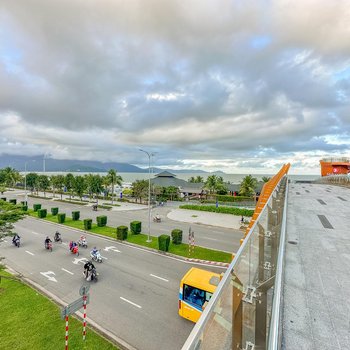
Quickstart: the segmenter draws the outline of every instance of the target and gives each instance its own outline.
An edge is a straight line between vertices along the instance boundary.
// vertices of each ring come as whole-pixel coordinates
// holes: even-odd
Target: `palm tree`
[[[218,180],[216,175],[209,175],[205,183],[205,188],[208,189],[210,194],[214,192],[215,192],[216,187],[217,183],[217,179]]]
[[[271,178],[272,177],[268,177],[264,176],[263,175],[262,180],[264,183],[268,182]]]
[[[240,187],[239,194],[243,196],[248,196],[246,197],[252,196],[255,192],[256,187],[258,182],[256,178],[252,177],[252,175],[246,175],[242,180],[240,184]]]
[[[203,183],[204,181],[203,177],[201,176],[196,176],[195,181],[193,182],[198,183]]]
[[[2,170],[4,181],[7,187],[9,187],[14,186],[17,182],[21,180],[21,177],[18,171],[13,168],[9,167],[7,167],[3,169]]]
[[[112,206],[113,204],[114,190],[114,186],[117,185],[121,186],[122,184],[123,179],[122,178],[120,175],[117,175],[117,171],[113,169],[109,169],[108,173],[106,177],[105,176],[107,185],[111,185],[112,187]]]

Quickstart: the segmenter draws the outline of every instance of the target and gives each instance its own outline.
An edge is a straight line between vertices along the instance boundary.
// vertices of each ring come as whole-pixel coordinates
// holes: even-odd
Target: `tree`
[[[174,186],[169,186],[166,188],[166,192],[169,197],[170,197],[170,200],[172,200],[178,196],[178,188]]]
[[[65,180],[65,177],[62,175],[55,175],[51,177],[51,181],[53,190],[53,197],[55,197],[55,189],[57,189],[61,196],[61,200],[62,200],[63,188]]]
[[[21,180],[21,177],[18,171],[13,168],[9,167],[5,167],[7,168],[1,169],[1,174],[0,178],[3,180],[0,182],[6,183],[4,184],[8,187],[12,187],[18,182]]]
[[[69,192],[70,200],[71,198],[71,192],[74,186],[74,178],[73,174],[69,173],[64,177],[64,185],[66,188],[67,192]]]
[[[27,187],[29,187],[32,193],[38,186],[38,174],[36,173],[28,173],[26,176],[26,183]]]
[[[75,176],[74,179],[72,186],[72,188],[75,194],[82,200],[82,197],[87,188],[87,185],[84,176]]]
[[[24,217],[25,213],[20,207],[11,203],[1,200],[0,201],[0,242],[3,237],[8,236],[14,234],[12,233],[13,225],[11,225]]]
[[[141,203],[142,198],[148,196],[148,189],[149,185],[147,180],[136,180],[136,181],[132,183],[132,186],[133,194],[137,202],[137,198],[139,198]]]
[[[265,184],[267,182],[272,178],[269,177],[264,176],[263,175],[262,180]]]
[[[103,180],[101,176],[99,175],[87,174],[89,175],[85,175],[85,179],[87,191],[88,191],[90,198],[94,195],[98,196],[103,190]]]
[[[50,185],[50,181],[47,175],[39,175],[38,178],[38,189],[44,192],[44,196],[46,197],[46,191],[49,187]]]
[[[114,186],[117,185],[121,186],[123,180],[121,176],[117,174],[116,170],[112,169],[111,168],[108,172],[107,176],[105,177],[107,186],[112,186],[112,203],[113,205],[114,190]]]
[[[209,175],[205,183],[205,188],[209,190],[209,193],[212,193],[216,191],[216,187],[217,185],[218,179],[216,175]]]
[[[251,196],[255,193],[256,187],[258,182],[256,178],[252,177],[252,175],[246,175],[242,180],[240,184],[240,187],[239,194],[243,196]]]
[[[203,183],[204,181],[203,177],[202,176],[198,176],[194,177],[192,176],[188,181],[188,182],[193,183]]]

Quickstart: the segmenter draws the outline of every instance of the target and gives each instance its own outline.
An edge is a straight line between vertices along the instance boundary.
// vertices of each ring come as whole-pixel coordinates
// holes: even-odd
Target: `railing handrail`
[[[220,283],[205,309],[204,310],[199,320],[194,327],[191,332],[183,346],[182,350],[190,349],[190,345],[194,342],[199,333],[200,329],[204,327],[208,321],[208,314],[212,311],[216,304],[223,291],[223,287],[226,283],[226,282],[230,277],[235,265],[241,254],[244,250],[249,241],[250,236],[253,234],[254,230],[258,223],[260,217],[265,210],[271,199],[273,192],[272,192],[269,200],[265,204],[263,208],[260,212],[258,218],[254,222],[249,232],[243,241],[241,245],[234,258],[225,272],[223,277]],[[278,183],[275,188],[280,184],[282,180],[285,176],[280,178]]]
[[[283,268],[285,247],[286,225],[287,210],[288,196],[288,192],[289,186],[287,180],[286,186],[282,222],[280,236],[280,242],[279,247],[277,264],[276,271],[274,288],[273,301],[271,315],[269,335],[268,342],[268,350],[278,350],[279,346],[280,325],[279,324],[280,318],[281,302],[282,286]]]

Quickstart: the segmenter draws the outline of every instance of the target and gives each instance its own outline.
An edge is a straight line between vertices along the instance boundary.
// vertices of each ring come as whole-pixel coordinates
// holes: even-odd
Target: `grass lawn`
[[[60,315],[60,308],[35,290],[32,289],[23,283],[2,278],[0,285],[0,302],[1,318],[0,349],[5,350],[39,349],[52,350],[63,349],[65,342],[65,320],[61,320]],[[86,341],[82,341],[82,322],[77,320],[69,316],[69,349],[92,349],[107,350],[117,349],[116,347],[95,333],[90,329],[87,330]],[[4,276],[12,276],[0,269],[0,274]]]
[[[212,261],[225,262],[230,263],[232,259],[232,254],[225,252],[199,247],[195,247],[194,252],[189,253],[188,244],[175,245],[170,242],[169,253],[170,253],[184,257],[188,257]],[[151,236],[152,242],[148,243],[146,242],[147,238],[147,234],[131,235],[129,230],[127,241],[128,242],[154,249],[158,249],[158,237]],[[92,229],[87,232],[92,233],[96,233],[113,238],[116,238],[116,228],[107,226],[103,227],[98,227],[96,223],[92,223]],[[64,224],[70,227],[84,230],[84,223],[80,220],[73,221],[71,217],[66,217]],[[48,213],[46,218],[44,219],[52,222],[57,223],[57,216],[54,216],[50,213]],[[29,215],[37,218],[37,213],[32,210],[28,210]]]

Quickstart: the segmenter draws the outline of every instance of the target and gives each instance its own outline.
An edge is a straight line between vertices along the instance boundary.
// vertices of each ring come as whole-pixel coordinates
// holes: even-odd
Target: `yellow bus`
[[[178,307],[179,309],[179,315],[193,322],[197,322],[201,314],[211,297],[220,281],[220,274],[197,268],[191,268],[182,279],[180,283]]]

